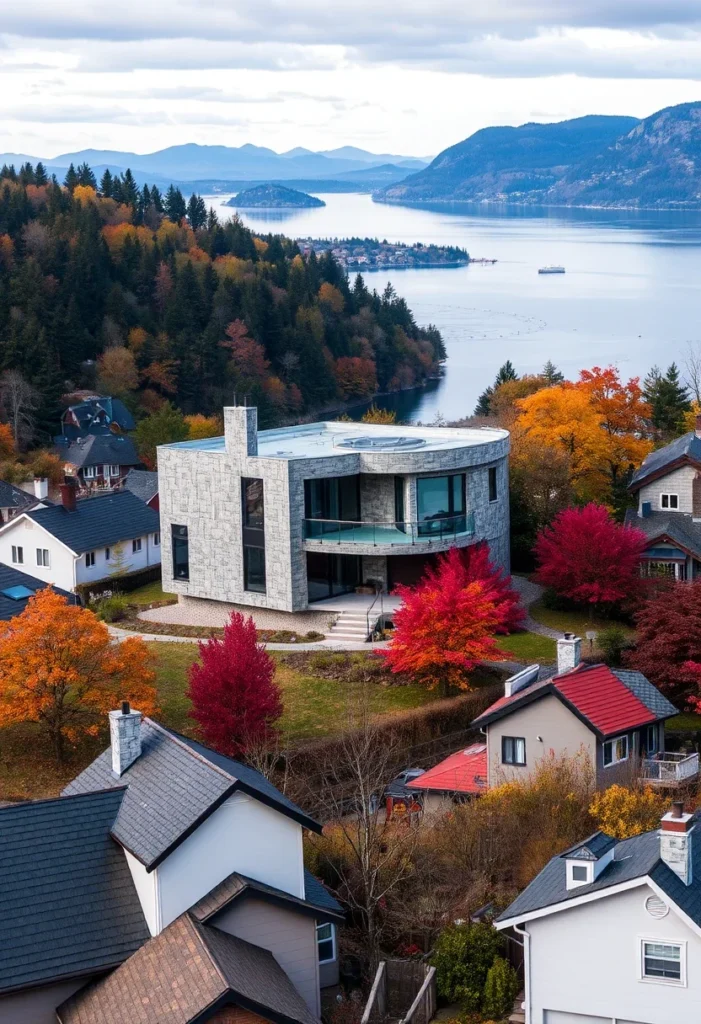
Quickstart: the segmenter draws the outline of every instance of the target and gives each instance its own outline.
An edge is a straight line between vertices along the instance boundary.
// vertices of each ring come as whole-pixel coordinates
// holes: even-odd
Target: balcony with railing
[[[667,786],[676,786],[695,777],[699,771],[699,756],[697,752],[692,753],[678,752],[662,752],[652,758],[642,759],[642,775],[643,781],[652,785]]]
[[[402,547],[439,545],[445,547],[461,538],[468,538],[474,535],[474,513],[470,512],[458,515],[413,521],[360,521],[308,518],[304,520],[304,536],[306,540],[329,546],[361,544],[375,547],[394,546]]]

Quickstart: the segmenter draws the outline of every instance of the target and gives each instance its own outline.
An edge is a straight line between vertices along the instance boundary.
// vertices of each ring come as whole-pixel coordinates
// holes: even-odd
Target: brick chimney
[[[124,701],[120,709],[109,712],[109,716],[112,762],[112,769],[115,774],[120,776],[134,763],[141,753],[141,712],[131,710],[129,702]]]
[[[71,477],[66,477],[64,481],[60,486],[61,502],[63,506],[67,511],[72,512],[76,510],[76,488],[75,479]]]
[[[695,420],[695,431],[696,437],[701,438],[701,414],[697,414]]]
[[[562,674],[575,668],[580,664],[581,656],[581,639],[572,633],[565,633],[563,638],[557,639],[557,668],[558,674]]]
[[[660,857],[669,868],[688,886],[692,884],[692,845],[691,834],[695,826],[693,815],[684,811],[684,803],[679,801],[672,804],[672,809],[661,818],[660,841]]]

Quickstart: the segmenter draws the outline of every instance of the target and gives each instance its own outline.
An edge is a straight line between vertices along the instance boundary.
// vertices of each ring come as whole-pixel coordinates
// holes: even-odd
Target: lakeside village
[[[466,265],[472,262],[483,262],[496,263],[496,260],[471,260],[468,252],[460,247],[398,243],[390,243],[386,240],[353,238],[345,239],[318,239],[307,238],[295,240],[305,257],[313,250],[317,256],[330,252],[340,265],[349,270],[376,270],[427,267],[454,267]]]

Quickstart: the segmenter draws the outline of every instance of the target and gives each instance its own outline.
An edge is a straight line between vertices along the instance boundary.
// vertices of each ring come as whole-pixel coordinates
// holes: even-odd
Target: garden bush
[[[503,957],[497,957],[487,973],[483,996],[482,1012],[487,1016],[500,1020],[510,1014],[520,987],[518,976],[513,967]]]
[[[616,626],[611,626],[598,632],[597,637],[597,643],[606,664],[616,667],[622,665],[623,654],[631,645],[629,640],[624,630]]]
[[[129,607],[129,602],[127,596],[115,593],[110,596],[102,598],[90,605],[91,609],[102,621],[110,623],[124,619],[127,615]]]
[[[461,1003],[466,1011],[481,1010],[487,975],[495,960],[504,951],[504,937],[487,923],[453,925],[444,930],[438,938],[431,961],[436,970],[436,981],[438,994],[447,1001]]]

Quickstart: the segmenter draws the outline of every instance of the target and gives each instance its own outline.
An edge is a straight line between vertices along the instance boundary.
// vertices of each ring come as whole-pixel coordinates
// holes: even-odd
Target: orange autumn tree
[[[57,759],[62,761],[66,739],[73,743],[83,735],[97,733],[108,712],[125,699],[145,714],[153,714],[157,708],[154,672],[151,668],[151,657],[144,642],[136,636],[121,643],[113,643],[107,628],[91,611],[72,604],[50,588],[39,590],[29,601],[24,611],[6,624],[0,637],[0,725],[28,722],[37,723],[49,738]]]

